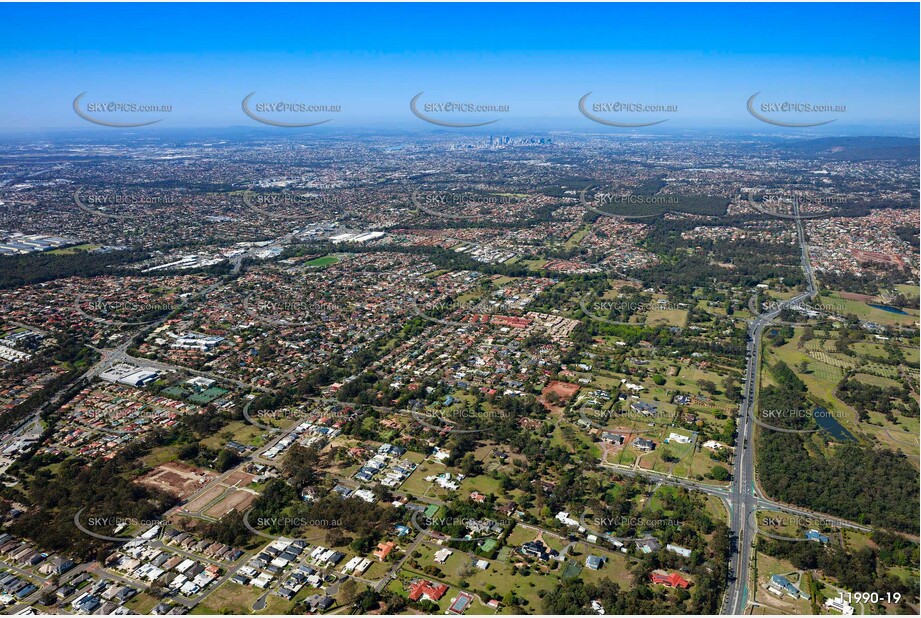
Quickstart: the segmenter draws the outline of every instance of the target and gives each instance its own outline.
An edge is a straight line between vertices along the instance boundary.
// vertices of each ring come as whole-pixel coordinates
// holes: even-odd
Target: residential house
[[[652,583],[676,588],[687,589],[691,584],[677,573],[671,573],[661,570],[655,570],[649,574]]]
[[[418,580],[411,585],[408,597],[411,601],[428,600],[433,602],[437,602],[442,598],[449,588],[446,584],[440,583],[435,583],[425,580]]]
[[[648,452],[654,450],[656,445],[654,441],[640,437],[638,437],[630,444],[634,447],[641,451]]]
[[[589,555],[586,559],[585,563],[587,567],[593,570],[599,570],[603,566],[605,562],[605,558],[593,555]]]

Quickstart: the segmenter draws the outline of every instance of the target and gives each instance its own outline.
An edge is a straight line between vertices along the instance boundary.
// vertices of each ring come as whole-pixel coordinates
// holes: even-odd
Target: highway
[[[642,476],[654,481],[659,484],[668,485],[709,494],[721,498],[728,504],[730,492],[730,488],[680,477],[647,469],[637,468],[630,468],[609,464],[601,464],[600,467],[611,470],[621,476]],[[792,514],[809,518],[823,518],[833,520],[838,526],[864,532],[873,532],[871,527],[837,517],[769,499],[756,493],[756,501],[758,510],[767,510]]]
[[[629,469],[607,464],[605,468],[624,475],[643,475],[663,483],[704,492],[719,497],[728,505],[730,529],[733,539],[729,570],[729,580],[722,614],[744,614],[750,603],[750,564],[757,528],[754,524],[754,513],[759,509],[767,509],[807,516],[820,514],[770,500],[760,494],[757,488],[753,439],[756,390],[759,378],[762,334],[773,323],[783,309],[814,297],[817,291],[802,221],[799,217],[799,202],[794,200],[794,219],[801,252],[801,262],[807,283],[805,292],[775,305],[768,311],[757,315],[749,322],[745,379],[737,427],[738,433],[734,464],[734,474],[728,487],[702,483],[645,470]],[[133,358],[126,353],[133,337],[128,335],[118,347],[101,350],[101,358],[83,377],[90,380],[116,362],[141,362],[159,369],[179,370],[232,382],[241,387],[263,391],[272,391],[225,377],[164,363]],[[420,533],[409,545],[403,558],[383,577],[375,583],[375,589],[380,590],[395,577],[403,563],[426,537]],[[192,607],[230,578],[246,560],[231,566],[218,584],[184,605]],[[293,429],[296,425],[281,433],[250,460],[272,463],[259,458],[262,452]],[[133,334],[148,332],[167,319],[163,317],[140,328]],[[196,295],[196,299],[205,296],[227,282],[222,279]],[[233,259],[233,273],[238,274],[244,255]],[[213,486],[227,476],[223,475],[207,486]],[[853,528],[867,530],[856,524],[842,524]],[[423,499],[433,504],[439,501]]]
[[[794,216],[801,256],[801,264],[807,280],[807,288],[805,292],[780,303],[771,311],[758,315],[749,325],[744,392],[739,416],[737,445],[735,455],[733,478],[729,489],[730,529],[735,541],[730,562],[729,584],[723,614],[744,614],[748,604],[751,555],[757,529],[751,524],[753,513],[767,501],[758,493],[755,473],[753,429],[754,422],[756,386],[759,378],[762,333],[780,313],[782,309],[814,297],[817,292],[814,275],[802,222],[799,216],[799,202],[797,197],[794,201]]]

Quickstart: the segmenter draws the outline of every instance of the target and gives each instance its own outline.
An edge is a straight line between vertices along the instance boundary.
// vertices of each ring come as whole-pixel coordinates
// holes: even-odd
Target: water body
[[[902,315],[908,315],[906,312],[899,308],[889,306],[885,305],[873,304],[869,304],[869,306],[875,308],[891,313]]]
[[[842,442],[852,441],[856,443],[857,439],[845,428],[824,408],[817,406],[813,412],[813,416],[819,426],[832,436],[836,440]]]

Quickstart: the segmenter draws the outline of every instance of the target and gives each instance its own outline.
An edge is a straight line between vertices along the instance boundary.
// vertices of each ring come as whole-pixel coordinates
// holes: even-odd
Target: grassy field
[[[803,330],[797,328],[793,337],[780,348],[764,345],[764,365],[761,373],[763,386],[771,383],[769,367],[781,360],[794,370],[807,386],[810,397],[834,414],[837,421],[852,434],[874,443],[880,443],[892,450],[902,449],[916,465],[921,451],[916,437],[919,430],[919,419],[898,417],[898,424],[891,423],[882,414],[870,413],[868,422],[858,422],[857,413],[834,394],[844,373],[840,366],[859,367],[862,371],[857,375],[860,380],[870,384],[891,385],[896,382],[890,378],[878,375],[887,373],[894,378],[899,374],[895,368],[826,351],[833,348],[832,341],[815,339],[799,346]],[[806,373],[797,369],[802,361],[806,362]]]
[[[827,296],[824,292],[817,302],[836,305],[836,313],[856,315],[860,319],[874,322],[885,325],[911,325],[919,322],[919,314],[918,309],[904,308],[906,315],[894,313],[873,307],[866,303],[860,301],[844,299],[834,292]]]
[[[228,582],[213,592],[190,613],[195,614],[220,614],[224,613],[243,614],[250,614],[254,613],[252,606],[266,591],[253,587]],[[293,603],[285,601],[276,595],[274,598],[284,602],[286,609],[292,607]],[[269,603],[263,613],[276,613],[266,611],[273,606]],[[275,595],[270,595],[270,599]]]
[[[569,555],[573,561],[583,566],[580,575],[581,579],[588,583],[596,583],[605,578],[618,582],[629,582],[632,578],[630,571],[630,561],[625,555],[615,551],[610,551],[597,546],[579,542],[571,549]],[[589,554],[605,558],[605,563],[598,571],[585,567],[585,561]]]
[[[537,538],[537,531],[517,525],[516,527],[509,536],[506,544],[511,547],[516,547],[521,545],[526,542],[534,540]]]
[[[142,459],[143,464],[150,467],[155,467],[164,463],[178,459],[179,446],[165,446],[152,449],[150,453]]]
[[[338,262],[339,258],[332,256],[324,256],[305,262],[303,266],[310,267],[324,267]]]
[[[710,458],[710,450],[701,448],[694,451],[692,458],[688,464],[687,472],[682,475],[687,478],[691,478],[695,479],[699,476],[704,477],[705,482],[712,483],[716,485],[725,485],[726,483],[715,481],[707,480],[706,477],[712,470],[714,466],[719,465],[732,472],[733,467],[731,462],[719,462]],[[679,466],[685,466],[683,461],[674,471],[675,474],[679,474]]]
[[[493,494],[500,497],[503,493],[500,481],[484,475],[466,478],[461,483],[458,492],[461,496],[465,496],[474,491],[478,491],[486,495]]]
[[[126,603],[125,606],[141,615],[149,615],[151,611],[159,602],[157,598],[144,592],[141,592]]]
[[[448,608],[450,601],[461,588],[473,594],[481,593],[485,600],[504,597],[508,592],[514,592],[519,596],[537,601],[537,592],[551,590],[559,586],[559,571],[543,574],[536,570],[514,572],[513,564],[498,559],[489,561],[488,569],[479,569],[473,563],[474,559],[471,555],[455,550],[442,566],[434,563],[434,553],[442,548],[435,543],[423,543],[419,547],[418,569],[406,568],[407,577],[420,577],[444,582],[452,587],[439,604],[443,612]],[[422,569],[432,564],[441,570],[442,576],[435,578],[423,574]],[[471,611],[478,606],[486,610],[485,606],[475,601]],[[510,561],[515,553],[509,553]],[[533,611],[540,610],[538,605]]]
[[[74,246],[51,250],[47,253],[57,255],[71,255],[76,253],[79,251],[90,251],[98,249],[102,246],[101,245],[95,244],[82,244]]]
[[[852,345],[851,348],[858,354],[865,356],[873,356],[885,358],[887,354],[883,345],[877,343],[865,342],[859,342]]]
[[[853,433],[857,428],[854,423],[853,412],[834,395],[839,378],[833,378],[834,372],[827,370],[819,372],[812,369],[819,363],[831,366],[830,363],[824,362],[815,358],[801,350],[798,345],[802,335],[802,329],[797,328],[793,337],[780,348],[765,344],[763,348],[764,353],[763,358],[764,362],[761,375],[770,381],[770,367],[775,365],[778,361],[782,361],[794,370],[804,361],[807,367],[806,373],[797,370],[797,375],[805,382],[810,395],[814,398],[827,404],[826,408],[839,414],[836,418],[849,430]]]
[[[758,510],[756,514],[758,530],[767,533],[792,538],[802,538],[804,533],[799,524],[801,519],[782,512],[767,510]]]
[[[417,496],[436,498],[442,493],[449,494],[448,490],[443,489],[435,483],[426,481],[424,477],[435,475],[439,475],[447,472],[456,473],[456,469],[447,467],[443,464],[432,461],[425,461],[417,467],[417,468],[403,484],[401,487],[401,491]]]
[[[918,467],[918,457],[921,452],[919,445],[919,419],[913,419],[899,418],[899,425],[894,426],[881,414],[871,412],[869,422],[862,425],[874,436],[874,438],[891,450],[901,450],[909,456],[909,461]]]
[[[764,296],[768,299],[775,300],[787,300],[797,295],[799,293],[796,291],[787,291],[771,290],[767,290]]]
[[[672,441],[665,443],[671,433],[687,436],[691,437],[691,432],[686,430],[664,427],[658,433],[657,448],[649,455],[655,455],[653,469],[662,472],[668,473],[672,472],[679,476],[686,476],[690,462],[693,458],[695,445],[693,440],[688,444]],[[664,460],[667,453],[670,459],[678,458],[678,462],[671,462]]]
[[[688,311],[680,309],[650,309],[646,314],[645,324],[650,325],[660,325],[662,324],[682,327],[686,326],[687,322]]]
[[[724,521],[728,522],[729,515],[726,506],[720,498],[709,494],[706,499],[707,513],[711,515],[714,521]]]
[[[544,259],[536,259],[532,260],[525,260],[521,262],[527,265],[530,270],[540,270],[544,268],[548,261]]]
[[[577,247],[582,240],[589,232],[591,228],[590,226],[584,225],[566,241],[564,245],[567,248]]]
[[[757,583],[749,588],[750,592],[749,599],[768,606],[773,610],[765,613],[781,613],[805,615],[811,614],[810,602],[805,599],[794,599],[785,594],[780,598],[767,591],[766,587],[772,575],[779,574],[789,575],[797,572],[789,562],[778,560],[759,552],[757,556]],[[796,585],[797,581],[795,578],[790,580]]]
[[[210,436],[202,440],[202,444],[210,448],[216,449],[224,446],[229,440],[234,440],[242,444],[257,447],[264,445],[263,430],[245,421],[233,421],[227,424],[219,433]]]
[[[847,529],[843,529],[841,534],[848,549],[853,550],[859,550],[863,548],[877,548],[876,544],[871,541],[869,535],[859,531]]]
[[[898,388],[901,384],[897,381],[889,378],[863,373],[855,373],[853,378],[861,382],[885,388],[893,387]]]

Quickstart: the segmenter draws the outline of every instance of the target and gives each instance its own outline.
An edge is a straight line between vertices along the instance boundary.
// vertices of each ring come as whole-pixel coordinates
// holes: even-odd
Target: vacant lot
[[[158,466],[148,473],[135,480],[139,484],[161,490],[183,499],[191,495],[216,477],[216,473],[198,468],[179,462],[168,462]]]
[[[215,500],[225,492],[226,488],[222,485],[217,485],[210,488],[202,493],[183,507],[183,510],[192,513],[197,513],[208,506],[211,502]]]
[[[213,517],[219,519],[232,511],[242,512],[246,510],[249,506],[256,498],[257,494],[253,492],[242,490],[236,490],[226,496],[205,512],[206,516]]]

